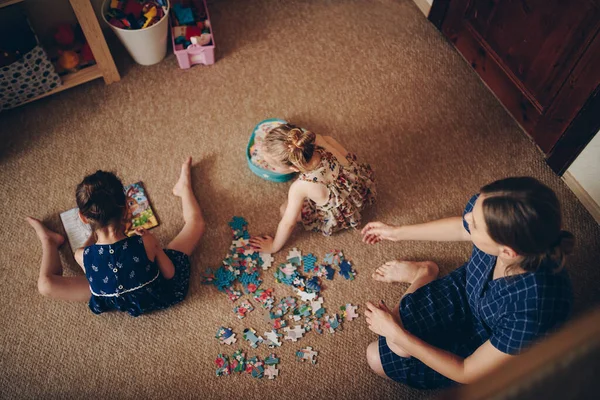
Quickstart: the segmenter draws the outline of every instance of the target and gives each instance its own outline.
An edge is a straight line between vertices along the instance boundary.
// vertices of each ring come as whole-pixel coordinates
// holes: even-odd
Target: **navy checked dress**
[[[133,236],[109,245],[92,245],[85,248],[83,257],[86,274],[92,295],[89,302],[89,307],[91,311],[97,314],[113,310],[125,311],[134,316],[169,307],[182,301],[187,294],[189,283],[190,261],[187,255],[178,251],[166,249],[165,252],[175,266],[175,274],[173,278],[168,280],[163,277],[156,262],[148,260],[142,237]]]
[[[543,265],[535,272],[526,272],[522,274],[492,279],[496,258],[473,246],[472,256],[467,263],[443,278],[438,279],[405,296],[400,302],[399,313],[405,329],[430,344],[465,358],[470,355],[488,340],[499,350],[508,354],[515,355],[526,349],[529,345],[554,331],[568,319],[572,302],[572,295],[569,277],[564,269],[557,273],[552,272],[552,265]],[[379,336],[379,350],[381,362],[386,375],[392,379],[419,388],[438,388],[451,386],[457,383],[435,371],[414,357],[403,358],[390,351],[385,337]],[[474,195],[464,210],[463,217],[472,210],[478,195]],[[463,220],[464,228],[469,231],[467,223]]]

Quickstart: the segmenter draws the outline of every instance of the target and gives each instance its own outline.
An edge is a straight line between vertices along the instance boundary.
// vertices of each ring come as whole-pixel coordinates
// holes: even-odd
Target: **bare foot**
[[[435,263],[429,261],[423,262],[402,261],[394,260],[386,263],[377,269],[372,275],[373,279],[383,282],[390,283],[394,282],[407,283],[411,284],[423,276],[427,275],[435,279],[439,273],[439,269]]]
[[[27,217],[26,220],[34,229],[39,238],[42,243],[47,242],[54,245],[58,247],[64,243],[64,237],[60,234],[52,231],[45,226],[42,222],[37,219],[31,217]]]
[[[179,179],[175,185],[173,189],[173,193],[175,196],[182,197],[186,191],[191,190],[191,169],[192,157],[188,157],[188,159],[182,164],[181,171]]]

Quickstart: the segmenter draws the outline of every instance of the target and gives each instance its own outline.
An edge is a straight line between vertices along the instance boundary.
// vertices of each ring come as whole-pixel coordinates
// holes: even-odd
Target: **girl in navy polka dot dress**
[[[367,303],[366,319],[370,329],[379,335],[379,340],[370,344],[367,350],[367,362],[377,374],[419,388],[437,388],[471,382],[523,351],[534,342],[553,332],[567,320],[573,302],[569,278],[564,268],[565,256],[571,252],[574,240],[571,233],[561,230],[561,216],[559,203],[553,191],[533,178],[506,178],[485,186],[468,203],[462,217],[454,217],[417,225],[394,227],[378,222],[368,223],[363,230],[363,241],[372,244],[385,240],[471,241],[474,245],[471,257],[467,263],[443,278],[438,279],[438,266],[432,262],[388,262],[375,271],[372,278],[384,282],[402,282],[411,284],[393,312],[382,301],[378,304]]]
[[[35,230],[42,244],[43,253],[38,282],[38,289],[43,295],[67,301],[87,301],[91,310],[97,314],[113,310],[125,311],[134,316],[169,307],[183,300],[188,292],[190,268],[190,256],[202,237],[205,225],[201,210],[193,192],[191,181],[191,156],[182,166],[180,177],[173,190],[173,194],[181,198],[183,212],[184,226],[178,235],[163,249],[157,239],[149,232],[141,228],[136,231],[137,235],[128,238],[124,233],[124,217],[127,213],[122,182],[112,173],[100,171],[86,177],[77,187],[76,196],[80,219],[92,226],[93,232],[85,247],[75,250],[75,259],[85,272],[85,276],[63,277],[58,249],[65,240],[60,234],[50,231],[39,220],[29,217],[28,221]]]

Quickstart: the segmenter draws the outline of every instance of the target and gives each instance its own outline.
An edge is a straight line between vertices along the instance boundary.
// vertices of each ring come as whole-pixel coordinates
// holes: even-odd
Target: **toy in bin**
[[[275,182],[285,182],[294,178],[295,173],[283,173],[275,167],[268,164],[264,159],[261,153],[261,145],[269,131],[278,126],[287,123],[286,121],[279,119],[267,119],[257,124],[252,133],[246,150],[246,157],[250,170],[260,177],[267,180]]]
[[[107,21],[115,27],[127,30],[133,30],[144,29],[152,26],[162,19],[165,15],[168,8],[168,4],[167,0],[111,0],[105,16]]]
[[[55,65],[56,71],[61,76],[95,64],[95,59],[88,43],[79,26],[74,27],[66,22],[58,25],[54,33],[54,45],[48,49],[49,56]]]
[[[186,69],[195,64],[202,64],[209,65],[214,63],[214,49],[215,47],[210,20],[205,0],[172,0],[172,10],[170,17],[171,29],[174,53],[177,57],[180,68]]]

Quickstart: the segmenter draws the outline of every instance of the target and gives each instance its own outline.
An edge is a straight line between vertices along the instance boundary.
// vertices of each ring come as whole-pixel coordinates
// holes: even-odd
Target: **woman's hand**
[[[274,239],[270,236],[256,236],[251,238],[249,242],[254,248],[260,252],[269,254],[273,253],[273,245]]]
[[[376,244],[382,240],[386,240],[395,241],[399,240],[397,232],[398,228],[393,226],[387,225],[381,222],[370,222],[363,228],[361,232],[363,236],[363,242],[369,244]]]
[[[395,320],[391,312],[383,302],[380,302],[378,306],[368,302],[366,304],[367,310],[365,311],[365,315],[368,326],[369,329],[380,336],[388,337],[397,335],[398,331],[402,330]]]

